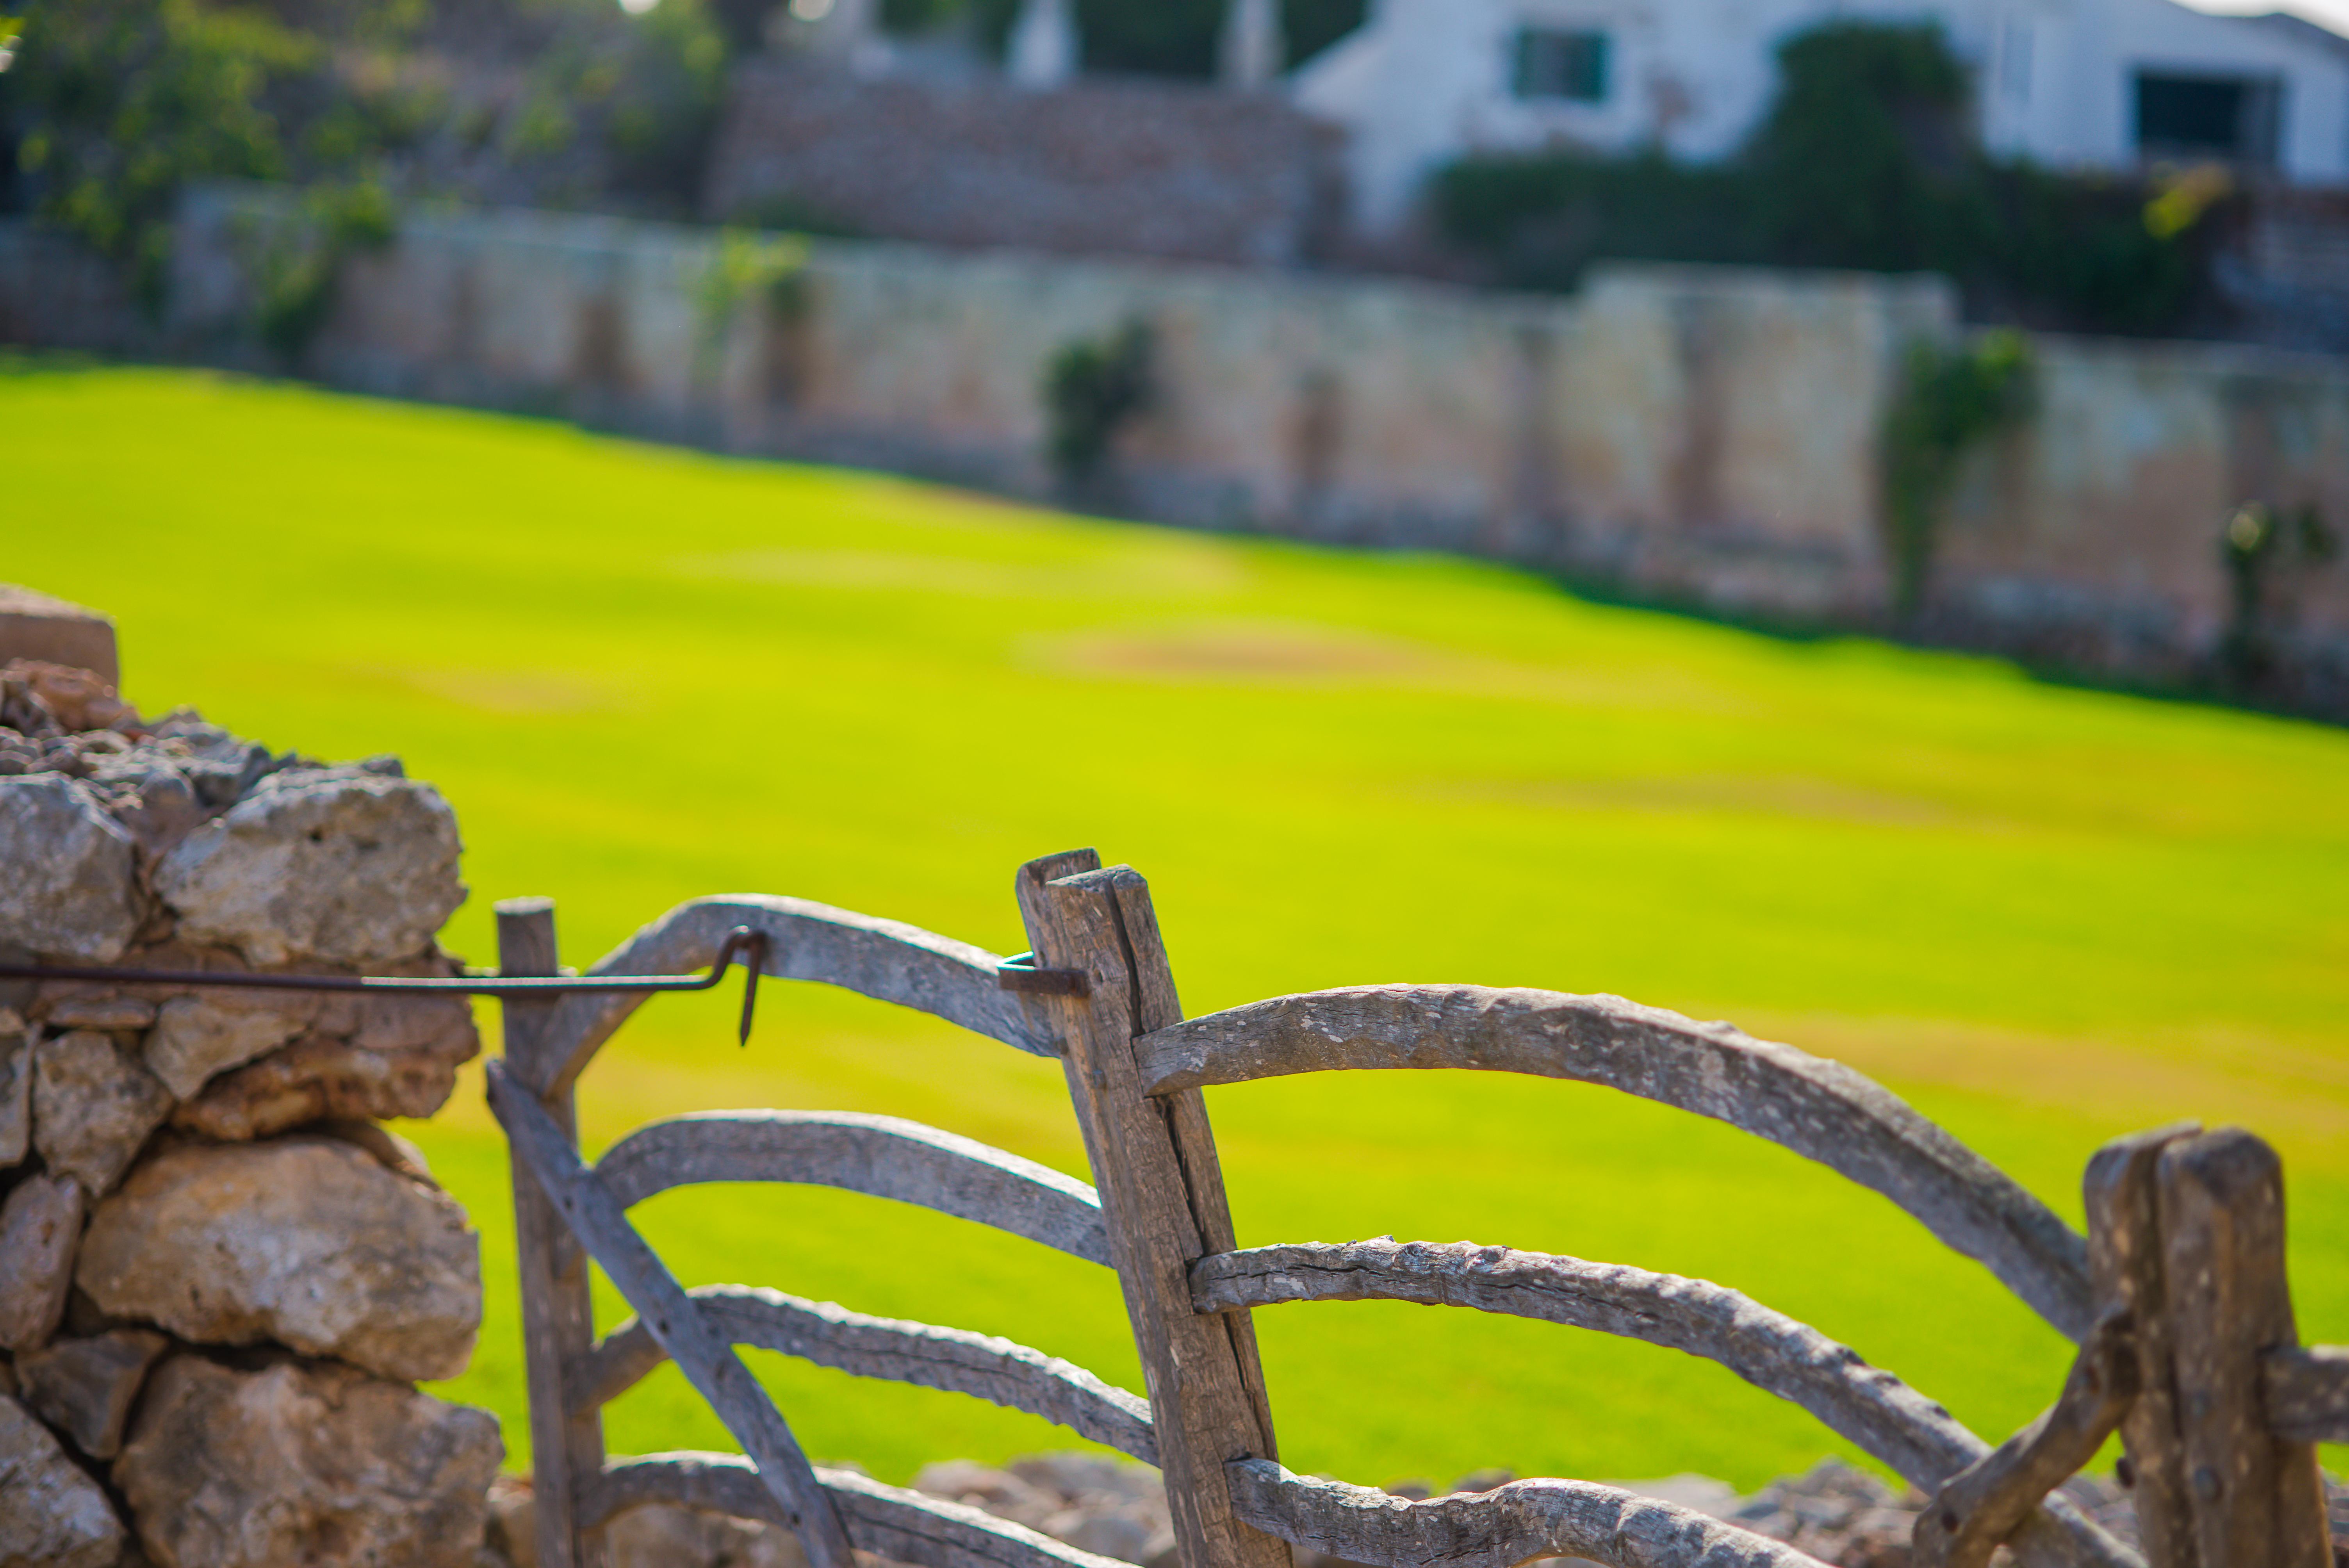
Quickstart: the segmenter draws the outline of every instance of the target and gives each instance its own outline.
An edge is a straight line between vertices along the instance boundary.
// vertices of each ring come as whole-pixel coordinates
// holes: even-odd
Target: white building
[[[1404,218],[1427,175],[1464,153],[1565,145],[1615,152],[1654,142],[1685,160],[1714,160],[1736,150],[1766,109],[1775,86],[1775,47],[1792,35],[1838,16],[1890,21],[1938,20],[1974,74],[1980,134],[1991,150],[2060,168],[2133,169],[2153,161],[2220,158],[2307,184],[2349,185],[2349,40],[2291,16],[2216,16],[2161,0],[1372,0],[1367,25],[1299,70],[1292,88],[1300,106],[1349,129],[1357,217],[1369,232],[1389,232]]]

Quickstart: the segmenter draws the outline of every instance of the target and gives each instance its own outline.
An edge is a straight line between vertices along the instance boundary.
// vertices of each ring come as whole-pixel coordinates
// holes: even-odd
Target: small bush
[[[1151,402],[1153,335],[1147,323],[1131,322],[1109,338],[1071,343],[1054,356],[1046,368],[1043,390],[1049,429],[1048,451],[1055,470],[1066,483],[1083,483],[1101,473],[1118,431]]]
[[[159,308],[170,250],[169,221],[176,193],[185,181],[207,177],[280,178],[289,170],[290,153],[263,95],[279,78],[316,72],[323,61],[316,41],[258,12],[213,10],[191,0],[48,0],[30,12],[9,79],[26,129],[19,148],[20,162],[41,184],[37,213],[132,269],[137,292],[151,309]]]
[[[257,293],[254,331],[262,342],[289,366],[295,364],[331,314],[346,260],[357,252],[384,248],[395,238],[396,219],[389,195],[378,183],[362,181],[347,186],[321,185],[307,191],[299,212],[288,225],[267,238],[253,263]]]
[[[1906,619],[1921,609],[1928,589],[1939,528],[1961,461],[1980,441],[2023,420],[2030,411],[2033,391],[2033,366],[2027,341],[2017,332],[1999,330],[1957,347],[1919,343],[1909,351],[1901,390],[1889,413],[1884,439],[1885,511],[1894,576],[1896,611]]]
[[[2254,691],[2274,670],[2277,662],[2271,598],[2271,581],[2278,572],[2291,566],[2304,571],[2330,563],[2340,544],[2313,502],[2287,514],[2262,502],[2248,502],[2232,511],[2220,530],[2220,556],[2229,576],[2232,614],[2230,625],[2217,653],[2221,678],[2239,692]]]

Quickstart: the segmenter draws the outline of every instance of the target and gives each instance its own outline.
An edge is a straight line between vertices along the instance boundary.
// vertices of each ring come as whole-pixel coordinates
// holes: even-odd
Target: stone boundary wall
[[[75,1568],[273,1568],[294,1563],[476,1568],[502,1449],[495,1418],[419,1393],[413,1385],[463,1371],[482,1318],[478,1236],[415,1151],[378,1120],[433,1114],[480,1044],[465,1000],[91,982],[0,980],[0,1562]],[[388,758],[331,766],[239,738],[187,709],[145,721],[91,670],[9,656],[11,626],[0,624],[0,955],[8,962],[207,971],[430,974],[452,972],[433,934],[462,898],[456,821],[445,800]],[[20,593],[14,622],[37,621]]]
[[[734,450],[874,466],[1042,499],[1053,495],[1039,380],[1057,351],[1143,320],[1155,331],[1154,402],[1120,438],[1113,472],[1077,503],[1169,522],[1501,558],[1640,595],[1795,624],[1881,630],[1891,620],[1880,495],[1880,431],[1908,344],[1960,335],[1954,292],[1940,279],[1631,264],[1600,267],[1575,297],[1507,296],[1397,280],[822,241],[787,288],[726,291],[713,231],[511,210],[410,212],[392,249],[350,260],[333,316],[305,353],[305,372],[350,389],[568,417],[598,427]],[[2238,346],[2040,337],[2040,403],[2029,424],[1968,460],[1919,634],[2122,679],[2176,684],[2209,678],[2236,614],[2220,533],[2240,504],[2313,510],[2336,539],[2349,538],[2349,363]],[[246,338],[254,237],[285,200],[262,187],[209,187],[184,206],[171,333],[181,352],[268,369]],[[2349,717],[2349,548],[2325,560],[2280,554],[2260,583],[2269,700]]]
[[[1198,84],[1088,79],[1046,93],[1023,88],[990,73],[950,79],[867,77],[780,57],[750,63],[733,74],[703,206],[713,221],[737,221],[781,200],[858,232],[957,247],[1014,245],[1050,252],[1284,265],[1303,261],[1338,213],[1340,181],[1333,134],[1274,95],[1239,95]]]

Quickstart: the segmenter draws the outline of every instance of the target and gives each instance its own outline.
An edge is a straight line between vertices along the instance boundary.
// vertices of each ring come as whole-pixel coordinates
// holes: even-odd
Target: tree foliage
[[[327,206],[379,205],[386,194],[573,201],[611,191],[682,211],[691,195],[722,93],[725,46],[696,0],[665,0],[644,17],[629,17],[605,0],[34,0],[12,68],[0,80],[36,212],[129,266],[150,304],[160,296],[176,194],[188,181],[210,178],[268,179],[359,195]],[[440,86],[440,60],[491,56],[528,62],[519,89],[506,98],[465,98]]]
[[[1956,346],[1919,343],[1909,349],[1901,388],[1887,418],[1884,458],[1885,514],[1893,568],[1895,606],[1904,618],[1919,613],[1925,602],[1940,521],[1963,458],[1985,438],[2021,421],[2029,413],[2034,392],[2033,360],[2022,334],[2003,329]]]
[[[1046,366],[1042,390],[1049,428],[1048,453],[1055,470],[1066,484],[1078,485],[1095,478],[1108,461],[1116,435],[1150,404],[1153,387],[1154,335],[1146,323],[1133,320],[1107,337],[1072,342],[1061,349]]]

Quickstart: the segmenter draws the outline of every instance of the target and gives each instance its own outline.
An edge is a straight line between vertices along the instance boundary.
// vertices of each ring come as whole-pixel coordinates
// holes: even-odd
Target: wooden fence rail
[[[2283,1187],[2274,1153],[2249,1132],[2180,1125],[2116,1140],[2089,1163],[2086,1235],[1886,1089],[1836,1062],[1615,997],[1463,986],[1379,985],[1288,996],[1185,1020],[1145,883],[1085,851],[1030,862],[1015,884],[1032,953],[1009,959],[912,927],[784,897],[718,897],[679,906],[602,960],[595,975],[674,973],[707,965],[736,926],[767,936],[764,974],[833,985],[929,1013],[1019,1050],[1061,1059],[1097,1188],[961,1136],[888,1117],[803,1111],[710,1112],[641,1127],[589,1165],[579,1149],[573,1098],[577,1078],[643,998],[626,995],[506,1000],[504,1056],[489,1068],[490,1103],[512,1143],[542,1565],[605,1568],[604,1527],[626,1510],[662,1501],[774,1522],[795,1531],[813,1568],[850,1568],[854,1550],[928,1568],[1115,1568],[1106,1561],[973,1509],[811,1464],[736,1348],[765,1347],[854,1374],[962,1393],[1040,1416],[1162,1470],[1183,1568],[1289,1568],[1292,1544],[1381,1568],[1506,1568],[1537,1556],[1575,1555],[1619,1568],[1819,1568],[1797,1550],[1666,1502],[1583,1481],[1545,1479],[1416,1502],[1282,1469],[1251,1314],[1274,1304],[1384,1298],[1502,1313],[1625,1336],[1703,1357],[1808,1411],[1927,1494],[1913,1548],[1918,1568],[1982,1568],[2002,1543],[2027,1568],[2333,1568],[2315,1442],[2349,1440],[2349,1348],[2300,1346],[2283,1271]],[[1599,1084],[1721,1120],[1812,1159],[1897,1203],[2080,1346],[2045,1414],[1995,1448],[1909,1386],[1799,1322],[1714,1283],[1496,1246],[1375,1242],[1237,1247],[1202,1088],[1297,1072],[1438,1068],[1522,1073]],[[885,1318],[753,1286],[682,1287],[627,1221],[628,1209],[662,1191],[713,1181],[815,1183],[933,1209],[1115,1270],[1145,1377],[1143,1395],[1009,1339]],[[666,1361],[675,1361],[745,1451],[607,1460],[600,1408]],[[2057,1489],[2118,1432],[2145,1543],[2141,1557],[2087,1518]],[[522,900],[499,906],[502,966],[512,975],[555,972],[552,905]],[[588,1308],[586,1264],[600,1266],[636,1315],[597,1340]]]

